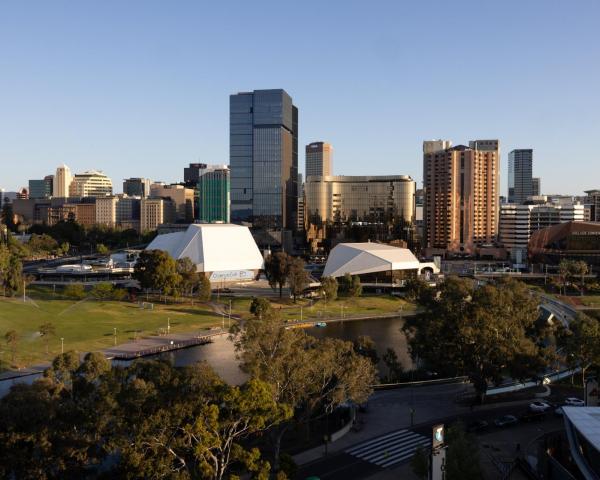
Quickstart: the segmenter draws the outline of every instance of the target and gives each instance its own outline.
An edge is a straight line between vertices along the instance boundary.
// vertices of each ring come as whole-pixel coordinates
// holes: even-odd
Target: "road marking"
[[[430,444],[430,439],[406,429],[402,429],[368,441],[363,442],[347,450],[347,453],[368,462],[373,463],[384,468],[393,466],[411,458],[419,447],[424,447]]]

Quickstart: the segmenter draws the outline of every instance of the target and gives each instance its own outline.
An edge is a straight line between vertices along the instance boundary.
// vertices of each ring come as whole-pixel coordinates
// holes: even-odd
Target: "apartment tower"
[[[56,173],[54,177],[53,184],[53,191],[52,196],[62,198],[69,197],[69,191],[73,178],[69,167],[63,164],[57,168]]]
[[[499,140],[480,140],[470,141],[468,146],[460,145],[453,147],[450,141],[436,140],[423,142],[424,212],[425,246],[431,249],[438,249],[453,253],[461,253],[473,254],[478,245],[490,244],[496,240],[498,227],[499,195]]]

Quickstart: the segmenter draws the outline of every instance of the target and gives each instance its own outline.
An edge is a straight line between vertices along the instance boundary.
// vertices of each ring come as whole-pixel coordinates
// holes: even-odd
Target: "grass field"
[[[172,305],[154,304],[154,310],[142,309],[135,303],[109,301],[52,299],[51,295],[40,292],[33,292],[31,300],[24,303],[21,298],[0,298],[0,360],[0,369],[10,367],[12,362],[12,353],[4,338],[6,332],[13,329],[18,332],[19,340],[16,352],[15,366],[26,366],[53,359],[61,350],[61,337],[64,338],[65,351],[72,350],[84,352],[102,349],[114,344],[114,327],[118,343],[123,343],[134,339],[134,335],[139,336],[155,335],[166,329],[169,320],[171,333],[188,332],[214,326],[220,326],[220,319],[213,314],[209,306]],[[46,354],[46,344],[39,334],[39,326],[47,322],[53,323],[56,333],[49,340],[49,354]]]
[[[397,297],[389,296],[366,296],[355,298],[340,298],[334,301],[327,303],[320,300],[314,301],[299,299],[295,305],[291,299],[284,299],[272,301],[273,309],[279,309],[283,318],[287,320],[300,320],[301,310],[303,319],[313,319],[337,317],[341,317],[343,311],[343,316],[378,314],[414,311],[415,305]],[[250,298],[232,298],[232,313],[245,318],[249,317]],[[227,300],[223,299],[224,303],[228,304]]]

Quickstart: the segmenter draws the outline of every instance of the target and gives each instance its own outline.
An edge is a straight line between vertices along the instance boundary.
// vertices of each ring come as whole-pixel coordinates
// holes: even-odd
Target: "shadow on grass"
[[[193,315],[197,315],[209,317],[213,317],[217,315],[213,311],[201,310],[191,307],[189,308],[165,308],[162,310],[163,312],[184,313]],[[171,324],[175,324],[172,321]]]

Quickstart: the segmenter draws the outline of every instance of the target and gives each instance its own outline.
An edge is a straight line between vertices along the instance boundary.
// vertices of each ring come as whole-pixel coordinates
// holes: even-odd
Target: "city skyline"
[[[591,187],[600,170],[593,160],[599,98],[589,94],[600,80],[600,68],[588,59],[600,56],[593,21],[600,9],[596,2],[579,2],[578,7],[542,2],[504,2],[490,7],[467,1],[451,5],[398,5],[388,1],[375,9],[355,3],[342,10],[338,4],[319,5],[320,15],[337,17],[336,26],[307,21],[315,12],[310,3],[295,11],[292,24],[282,21],[288,13],[271,8],[266,1],[262,10],[240,3],[231,16],[231,3],[209,7],[183,2],[176,9],[149,2],[124,5],[108,2],[94,6],[59,3],[26,8],[22,3],[0,6],[0,55],[7,67],[0,81],[0,98],[8,115],[0,119],[0,164],[3,168],[0,187],[10,191],[26,186],[29,179],[40,179],[65,162],[75,173],[94,168],[104,171],[118,186],[124,178],[141,176],[168,183],[181,180],[181,167],[193,162],[228,163],[228,95],[256,89],[285,88],[300,110],[299,146],[323,139],[336,147],[335,175],[378,175],[409,174],[422,186],[421,141],[439,138],[499,138],[504,148],[500,160],[501,193],[506,191],[508,151],[532,147],[536,153],[536,176],[543,178],[543,193],[580,194]],[[252,32],[261,48],[250,47],[246,56],[236,54],[242,37],[230,32],[253,21],[267,21],[271,29],[256,29]],[[459,20],[471,23],[468,31],[456,31],[449,39],[443,26]],[[475,57],[486,70],[486,76],[466,75]],[[314,77],[296,66],[312,64],[321,67],[321,74]],[[430,113],[451,108],[455,112],[452,119]],[[289,42],[267,42],[272,33],[290,38]],[[436,58],[445,73],[438,75],[432,65]],[[304,172],[304,154],[299,154],[299,171]],[[569,176],[561,174],[565,161],[569,161]],[[226,18],[230,21],[228,29],[217,29]],[[461,82],[448,82],[449,77],[461,75]],[[564,143],[570,144],[568,159],[564,155]],[[426,22],[429,35],[421,35]]]

